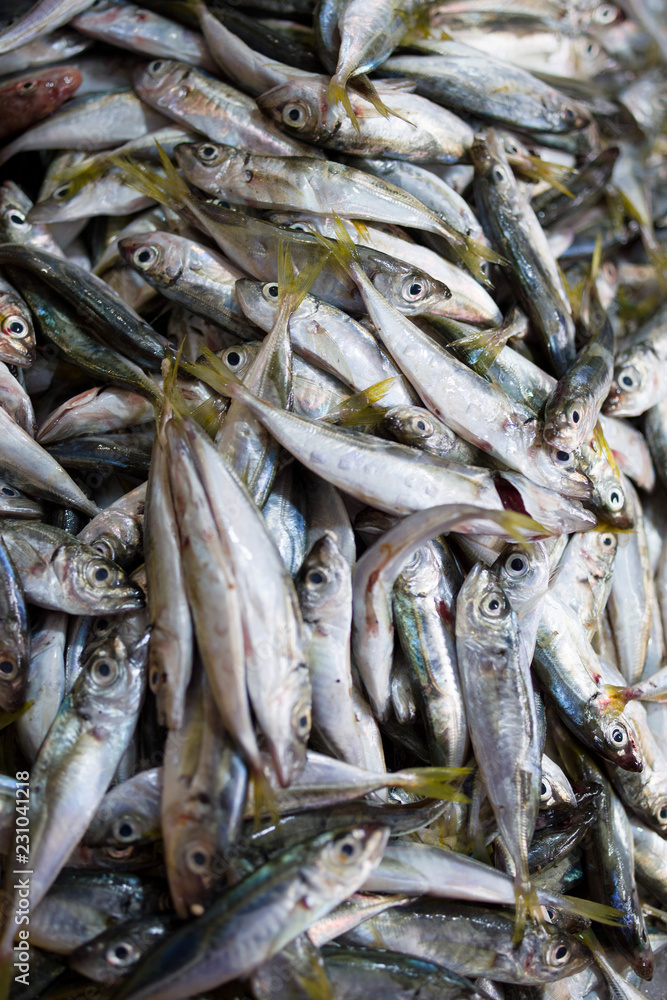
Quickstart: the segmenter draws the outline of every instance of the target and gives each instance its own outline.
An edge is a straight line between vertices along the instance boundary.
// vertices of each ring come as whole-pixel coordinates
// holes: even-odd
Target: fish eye
[[[295,707],[293,718],[293,728],[296,735],[299,740],[304,743],[308,740],[311,728],[311,709],[309,703],[301,703]]]
[[[570,955],[570,948],[565,942],[561,941],[553,943],[549,949],[547,958],[548,964],[552,966],[562,966],[568,962]]]
[[[300,129],[305,126],[307,119],[307,110],[304,104],[300,102],[291,102],[284,106],[282,113],[282,119],[283,123],[293,128]]]
[[[262,289],[262,294],[267,301],[275,301],[279,295],[279,290],[278,283],[275,282],[265,283]]]
[[[657,811],[657,818],[661,824],[667,824],[667,802],[663,802]]]
[[[402,298],[410,302],[416,302],[421,300],[425,295],[427,291],[426,284],[419,277],[412,275],[405,279],[402,286],[401,293]]]
[[[148,67],[148,73],[151,75],[159,75],[163,69],[165,65],[165,61],[157,59],[150,63]]]
[[[641,386],[641,377],[637,369],[633,366],[630,366],[620,371],[617,381],[624,390],[632,390]]]
[[[307,226],[300,222],[295,222],[297,223],[292,223],[287,227],[292,231],[307,233],[310,232]]]
[[[28,93],[34,90],[37,86],[37,81],[26,81],[19,87],[19,92],[23,94]]]
[[[349,865],[355,862],[361,853],[362,846],[358,837],[353,834],[348,834],[336,839],[332,845],[334,855],[336,864],[343,866]]]
[[[136,945],[131,942],[120,942],[107,949],[106,958],[109,964],[121,967],[135,962],[139,955],[139,951]]]
[[[615,546],[616,542],[616,538],[613,534],[609,533],[604,533],[599,536],[600,538],[600,544],[605,548],[610,550]]]
[[[585,54],[591,57],[596,57],[600,52],[600,48],[598,44],[590,40],[585,47]]]
[[[306,576],[307,582],[316,586],[321,584],[325,582],[325,575],[319,570],[310,570]]]
[[[214,160],[217,156],[219,151],[217,147],[211,144],[203,144],[197,148],[197,157],[202,161],[208,163]]]
[[[495,181],[501,182],[506,179],[505,172],[501,167],[495,166],[492,171],[492,176]]]
[[[528,570],[529,566],[528,561],[521,553],[514,553],[508,557],[505,563],[505,569],[508,575],[514,579],[518,579],[524,576]]]
[[[106,585],[111,573],[108,566],[96,561],[91,561],[87,570],[87,578],[89,583],[93,586],[102,586]]]
[[[92,632],[98,637],[105,635],[111,630],[111,623],[108,618],[102,617],[96,619],[92,627]]]
[[[245,359],[245,351],[243,353],[236,348],[229,348],[222,356],[223,361],[230,369],[234,370],[240,367]]]
[[[488,618],[494,619],[498,619],[504,616],[507,610],[507,603],[503,594],[499,591],[491,591],[482,601],[480,607],[483,615]]]
[[[17,491],[7,486],[2,486],[0,492],[5,496],[10,497],[14,497],[18,495]]]
[[[27,337],[30,331],[27,323],[18,315],[8,316],[3,325],[3,328],[5,332],[12,335],[13,337],[21,339]]]
[[[147,268],[155,261],[158,256],[158,250],[154,247],[147,246],[138,248],[132,255],[132,263],[136,266],[143,269]]]
[[[570,121],[574,121],[576,118],[576,113],[574,109],[570,106],[565,106],[564,110],[564,114],[566,118]]]
[[[541,781],[540,792],[540,801],[544,803],[548,802],[552,797],[553,793],[551,784],[548,779],[543,776]]]
[[[53,193],[52,197],[57,201],[61,201],[66,199],[71,189],[72,185],[70,184],[63,185],[56,189]]]
[[[608,494],[607,504],[610,509],[614,511],[620,510],[623,506],[624,502],[624,497],[622,491],[617,487],[613,487]]]
[[[16,227],[22,227],[28,225],[25,215],[16,209],[12,209],[8,215],[8,219],[11,224]]]
[[[135,828],[132,822],[128,818],[123,818],[115,824],[112,833],[115,839],[126,843],[135,838],[136,834]]]
[[[158,668],[154,667],[150,672],[149,681],[149,685],[152,692],[155,693],[159,690],[160,684],[160,672]]]
[[[14,656],[9,653],[0,654],[0,679],[7,680],[12,680],[18,675],[18,663]]]
[[[188,869],[195,874],[203,874],[210,866],[210,853],[200,845],[194,845],[189,847],[185,853],[185,862]]]
[[[593,21],[599,24],[609,24],[616,20],[619,14],[618,8],[611,4],[602,4],[593,11],[592,18]]]
[[[425,421],[421,420],[418,420],[416,425],[418,429],[422,430],[426,430],[426,425]]]
[[[613,744],[619,748],[626,745],[628,742],[628,735],[625,729],[617,723],[612,728],[610,732],[610,737]]]
[[[104,688],[109,687],[115,682],[119,674],[119,667],[116,661],[106,656],[101,656],[93,661],[90,670],[90,676],[97,686]]]

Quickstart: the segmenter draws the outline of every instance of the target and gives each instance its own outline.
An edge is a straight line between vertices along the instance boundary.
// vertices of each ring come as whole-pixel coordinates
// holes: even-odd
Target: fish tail
[[[342,105],[356,131],[360,134],[361,130],[359,122],[346,89],[345,83],[341,81],[340,75],[336,74],[331,79],[328,90],[328,98],[329,106]]]
[[[300,272],[296,272],[293,263],[289,245],[281,242],[278,252],[278,295],[280,304],[287,303],[290,312],[294,311],[301,303],[310,290],[329,258],[330,250],[320,253],[315,260],[309,262]]]
[[[612,926],[620,926],[623,922],[623,915],[619,910],[611,906],[590,900],[582,899],[578,897],[568,896],[562,898],[567,901],[563,908],[592,921]]]
[[[513,940],[515,946],[519,945],[523,938],[528,918],[537,925],[544,923],[544,915],[542,905],[539,900],[536,889],[530,881],[517,875],[515,882],[515,920]]]
[[[395,117],[416,128],[416,123],[406,116],[386,105],[378,93],[375,87],[369,79],[367,85],[364,89],[364,95],[369,101],[380,115],[385,118]]]
[[[574,198],[575,196],[558,177],[558,173],[566,169],[547,162],[538,157],[530,155],[528,157],[529,165],[527,165],[525,159],[522,157],[517,160],[517,165],[525,175],[536,180],[540,179],[546,181],[554,188],[568,197]],[[508,157],[511,163],[516,158],[512,157]]]
[[[354,265],[361,266],[362,261],[359,249],[352,239],[342,219],[334,211],[333,215],[336,238],[332,239],[317,233],[314,234],[319,243],[328,253],[330,262],[345,278],[349,274]]]
[[[225,403],[216,397],[212,396],[194,409],[191,414],[192,417],[212,440],[215,437],[223,422],[227,407]]]
[[[478,374],[485,375],[504,347],[512,334],[512,328],[510,324],[504,324],[491,330],[479,331],[461,338],[451,343],[450,348],[456,355],[462,355],[462,360],[473,367]]]
[[[453,786],[450,782],[464,777],[470,772],[471,768],[423,767],[408,769],[388,775],[388,784],[408,789],[422,796],[466,804],[470,802],[469,798]]]

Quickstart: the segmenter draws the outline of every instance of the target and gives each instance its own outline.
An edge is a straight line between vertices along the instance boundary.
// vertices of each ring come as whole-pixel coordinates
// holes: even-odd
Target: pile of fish
[[[146,0],[42,0],[12,4],[0,27],[0,848],[3,870],[0,997],[15,1000],[621,1000],[667,997],[667,11],[665,0],[374,0]]]

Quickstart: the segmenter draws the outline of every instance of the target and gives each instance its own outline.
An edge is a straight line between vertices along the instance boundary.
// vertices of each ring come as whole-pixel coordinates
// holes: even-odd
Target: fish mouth
[[[0,359],[7,364],[22,367],[30,367],[36,359],[36,348],[34,344],[20,344],[15,341],[5,338],[0,339]]]

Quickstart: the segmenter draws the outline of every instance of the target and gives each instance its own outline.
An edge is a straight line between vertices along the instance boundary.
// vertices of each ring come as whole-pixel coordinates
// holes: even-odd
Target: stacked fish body
[[[667,5],[661,0],[600,4],[586,0],[410,0],[259,0],[246,8],[214,0],[137,4],[119,0],[37,0],[0,21],[0,702],[0,856],[5,882],[0,958],[13,971],[3,997],[130,1000],[476,998],[562,1000],[639,998],[644,981],[667,982],[667,515]]]

